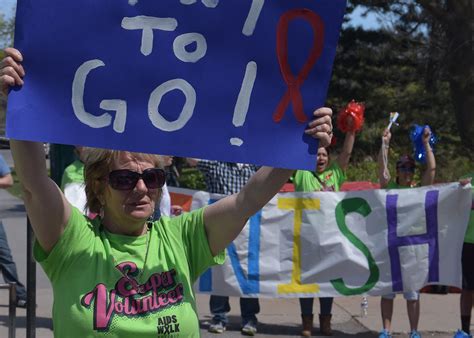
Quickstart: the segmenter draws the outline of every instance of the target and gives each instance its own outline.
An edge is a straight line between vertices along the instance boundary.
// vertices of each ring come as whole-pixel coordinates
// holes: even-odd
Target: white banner
[[[256,297],[320,297],[364,294],[375,295],[419,289],[428,284],[461,286],[461,252],[471,205],[471,186],[461,188],[459,183],[448,184],[400,190],[375,190],[344,192],[279,193],[258,213],[251,218],[240,235],[227,249],[227,257],[224,265],[215,267],[204,273],[196,284],[196,291],[218,295]],[[170,187],[173,199],[189,205],[191,209],[202,207],[222,197],[214,194]]]

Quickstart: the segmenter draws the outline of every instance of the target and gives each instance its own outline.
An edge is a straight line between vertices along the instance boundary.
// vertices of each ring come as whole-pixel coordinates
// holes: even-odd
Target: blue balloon
[[[420,126],[416,124],[411,127],[410,133],[410,138],[413,144],[414,152],[414,159],[418,162],[422,163],[426,163],[426,153],[425,149],[423,145],[423,132],[426,127],[430,129],[429,125]],[[429,143],[434,153],[434,146],[437,142],[437,138],[432,131],[429,141]]]

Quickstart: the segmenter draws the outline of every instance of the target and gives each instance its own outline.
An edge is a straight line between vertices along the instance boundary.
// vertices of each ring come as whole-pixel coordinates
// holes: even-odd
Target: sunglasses
[[[149,168],[140,173],[133,171],[125,169],[119,170],[115,170],[110,172],[108,178],[108,182],[111,187],[116,190],[133,190],[141,177],[145,184],[148,189],[157,189],[163,187],[166,180],[166,174],[163,169],[155,168]]]
[[[401,172],[408,173],[413,173],[415,172],[415,168],[409,167],[400,167],[397,169]]]

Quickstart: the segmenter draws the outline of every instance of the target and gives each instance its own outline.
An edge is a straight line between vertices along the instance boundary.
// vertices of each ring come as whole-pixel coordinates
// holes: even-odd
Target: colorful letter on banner
[[[247,271],[243,270],[237,251],[235,244],[231,243],[227,248],[227,254],[230,259],[232,267],[242,292],[244,295],[259,294],[259,265],[260,243],[260,233],[261,211],[259,211],[249,219],[247,261]],[[212,269],[209,269],[204,272],[199,281],[199,286],[198,290],[202,292],[212,292]],[[214,199],[210,199],[209,205],[217,201]]]
[[[461,286],[461,253],[472,201],[470,187],[460,188],[459,182],[411,189],[340,192],[285,193],[277,194],[250,222],[229,249],[225,265],[213,267],[209,273],[203,275],[197,287],[198,291],[217,295],[255,297],[326,297],[362,294],[381,295],[399,291],[418,290],[428,283]],[[206,206],[211,198],[219,198],[215,194],[170,188],[170,192],[193,195],[192,208]]]
[[[333,61],[346,4],[346,0],[283,0],[275,1],[255,0],[195,1],[163,0],[159,1],[95,0],[70,1],[56,0],[18,0],[15,39],[15,46],[23,53],[26,76],[24,88],[10,93],[7,121],[7,134],[10,138],[118,149],[292,168],[313,169],[318,142],[304,135],[304,131],[315,109],[324,105]]]
[[[428,244],[429,248],[429,265],[428,282],[436,283],[439,282],[439,255],[438,232],[438,212],[437,208],[439,191],[427,191],[425,197],[426,233],[422,234],[407,236],[397,236],[397,205],[398,195],[387,195],[387,200],[386,204],[387,210],[388,236],[388,242],[390,254],[393,286],[393,291],[398,292],[404,289],[402,281],[400,257],[399,252],[399,247],[404,246],[411,246],[415,245]]]

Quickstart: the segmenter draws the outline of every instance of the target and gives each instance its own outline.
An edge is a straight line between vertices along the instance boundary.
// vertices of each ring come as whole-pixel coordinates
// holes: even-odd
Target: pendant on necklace
[[[142,294],[146,293],[145,292],[145,287],[142,285],[138,285],[136,289],[137,293]]]

